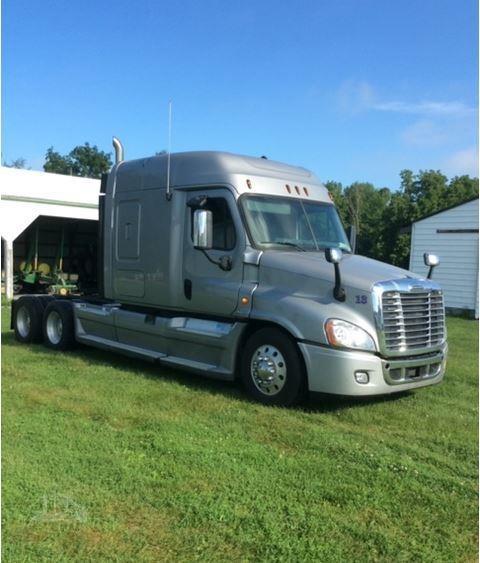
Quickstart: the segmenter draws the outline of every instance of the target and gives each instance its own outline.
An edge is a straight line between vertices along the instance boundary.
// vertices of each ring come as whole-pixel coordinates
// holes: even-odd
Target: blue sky
[[[379,186],[398,187],[400,169],[440,169],[450,176],[465,173],[477,176],[477,9],[475,0],[349,0],[283,1],[241,0],[130,1],[2,0],[2,154],[6,162],[22,156],[33,169],[41,169],[46,149],[51,146],[63,153],[87,141],[111,152],[111,135],[118,135],[125,145],[127,159],[145,156],[166,148],[168,100],[173,98],[173,124],[172,147],[173,151],[214,149],[263,156],[311,168],[322,180],[370,181]]]

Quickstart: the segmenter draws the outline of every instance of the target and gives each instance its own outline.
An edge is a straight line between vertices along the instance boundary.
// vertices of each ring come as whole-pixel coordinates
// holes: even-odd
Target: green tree
[[[333,181],[327,181],[325,185],[339,213],[341,219],[345,227],[350,226],[350,219],[348,214],[348,210],[346,202],[343,191],[343,187],[341,183]]]
[[[448,182],[448,178],[439,171],[432,170],[422,171],[416,174],[409,170],[402,170],[400,174],[401,180],[400,190],[392,194],[390,201],[384,212],[381,223],[381,232],[378,258],[402,267],[408,268],[410,248],[410,226],[416,220],[454,205],[457,205],[478,196],[479,190],[478,179],[467,176],[455,177]]]
[[[47,151],[44,166],[43,164],[44,171],[49,172],[60,174],[73,174],[72,164],[68,155],[67,156],[63,156],[59,153],[53,150],[53,147],[50,147]]]
[[[20,157],[11,161],[8,163],[4,161],[2,165],[9,168],[24,169],[26,168],[26,161],[24,158]]]
[[[414,189],[412,196],[412,202],[416,204],[414,212],[414,219],[434,213],[448,206],[447,201],[448,178],[439,171],[430,170],[428,171],[421,171],[416,175],[413,183]]]
[[[453,178],[449,181],[439,170],[423,170],[416,174],[407,169],[400,172],[400,190],[392,191],[388,188],[377,189],[372,184],[356,182],[344,188],[340,182],[330,181],[325,184],[339,212],[345,227],[355,225],[357,232],[357,253],[403,267],[408,269],[411,237],[410,232],[412,223],[420,218],[479,196],[479,180],[465,175]]]
[[[84,145],[77,146],[67,155],[62,155],[56,151],[51,146],[47,151],[44,166],[44,170],[48,172],[93,178],[100,178],[102,174],[108,172],[112,164],[110,153],[103,152],[95,145],[91,146],[87,141]]]
[[[357,246],[356,251],[360,254],[371,257],[377,257],[380,251],[381,243],[380,235],[381,229],[381,224],[384,211],[390,199],[391,195],[389,188],[376,189],[371,183],[364,183],[356,182],[344,189],[345,202],[348,212],[349,219],[348,223],[355,226],[357,234]]]
[[[479,182],[478,178],[470,178],[467,174],[459,177],[458,176],[451,179],[447,191],[447,199],[446,197],[447,206],[451,206],[479,197]]]
[[[380,242],[378,246],[378,255],[375,257],[388,263],[407,268],[408,267],[410,246],[410,235],[409,231],[413,213],[414,205],[411,201],[409,195],[404,191],[400,190],[392,194],[388,204],[383,211],[381,219],[379,223],[379,236]]]

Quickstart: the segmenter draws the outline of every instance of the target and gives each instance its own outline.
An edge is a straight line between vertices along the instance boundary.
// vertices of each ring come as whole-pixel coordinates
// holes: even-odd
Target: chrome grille
[[[445,318],[443,296],[440,290],[429,290],[423,291],[406,292],[400,291],[385,291],[382,295],[382,315],[383,339],[385,350],[391,353],[402,352],[419,349],[427,349],[442,344],[445,339]]]

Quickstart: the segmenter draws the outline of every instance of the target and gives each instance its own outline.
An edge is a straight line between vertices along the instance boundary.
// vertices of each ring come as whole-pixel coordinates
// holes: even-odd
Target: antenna
[[[171,200],[172,195],[170,189],[170,172],[171,150],[171,138],[172,116],[172,100],[169,100],[168,109],[168,139],[167,162],[167,171],[166,194],[166,198],[168,201]]]

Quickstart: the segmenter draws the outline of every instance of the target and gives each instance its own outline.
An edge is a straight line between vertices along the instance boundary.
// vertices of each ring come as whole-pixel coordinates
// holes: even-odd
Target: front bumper
[[[445,373],[447,352],[446,342],[440,350],[427,354],[414,357],[385,359],[369,353],[353,351],[340,350],[303,343],[299,343],[306,365],[309,389],[313,392],[317,392],[350,396],[363,396],[387,394],[418,388],[439,383],[443,378]],[[368,372],[369,382],[364,384],[356,382],[354,375],[356,371]]]

